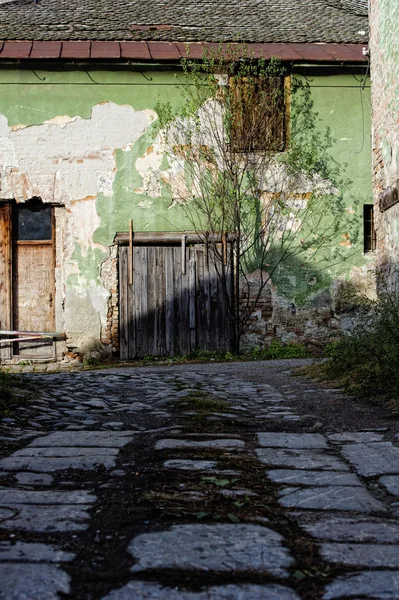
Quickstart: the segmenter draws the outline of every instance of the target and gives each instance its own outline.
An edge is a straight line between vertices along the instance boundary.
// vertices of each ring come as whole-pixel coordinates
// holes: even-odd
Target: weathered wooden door
[[[31,202],[24,205],[18,205],[14,208],[13,229],[13,308],[14,328],[21,331],[28,331],[49,332],[54,331],[54,242],[53,211],[51,206],[36,202]],[[41,358],[51,357],[53,353],[54,342],[38,341],[40,342],[27,342],[15,345],[14,352],[22,357]]]
[[[224,352],[230,349],[228,327],[221,283],[212,260],[208,260],[205,245],[195,244],[184,249],[180,246],[133,246],[132,281],[130,285],[128,247],[120,246],[119,262],[120,266],[120,353],[122,359],[140,358],[149,355],[157,356],[170,355],[188,355],[195,349],[218,351]]]

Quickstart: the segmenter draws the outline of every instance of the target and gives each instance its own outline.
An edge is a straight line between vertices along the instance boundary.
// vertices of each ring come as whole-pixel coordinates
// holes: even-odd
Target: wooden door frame
[[[13,297],[12,282],[13,284],[12,273],[12,202],[2,202],[0,205],[0,218],[6,222],[4,229],[4,242],[0,247],[1,254],[0,261],[4,264],[5,278],[3,282],[3,290],[0,295],[0,301],[2,304],[0,307],[0,313],[4,313],[1,322],[1,328],[9,330],[12,329],[13,317],[13,308],[12,303]],[[12,343],[6,346],[0,346],[0,362],[12,359],[13,353]]]

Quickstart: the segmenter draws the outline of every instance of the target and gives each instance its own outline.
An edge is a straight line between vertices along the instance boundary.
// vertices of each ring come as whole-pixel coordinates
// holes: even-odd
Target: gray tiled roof
[[[367,41],[367,0],[126,0],[41,0],[39,4],[34,4],[32,0],[12,0],[0,6],[0,39],[21,40],[154,40],[181,41],[229,41],[236,40],[250,42],[314,42],[363,43]]]

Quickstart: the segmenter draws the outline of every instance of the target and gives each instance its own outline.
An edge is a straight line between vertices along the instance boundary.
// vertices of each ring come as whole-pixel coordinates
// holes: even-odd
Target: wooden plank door
[[[229,349],[229,338],[221,283],[214,264],[208,260],[204,245],[196,244],[183,250],[181,246],[138,246],[133,249],[133,283],[129,284],[129,264],[127,247],[120,247],[119,260],[120,274],[120,350],[122,359],[141,358],[148,355],[157,356],[189,355],[195,348],[225,352]]]
[[[54,232],[52,207],[37,202],[15,207],[13,243],[13,284],[14,328],[23,331],[51,332],[55,330],[54,312]],[[27,358],[51,358],[54,354],[54,343],[47,341],[39,341],[15,344],[14,353]]]
[[[0,205],[0,329],[7,330],[12,329],[12,280],[11,276],[12,272],[12,220],[11,203]],[[12,358],[12,344],[5,346],[0,346],[0,357],[1,361]]]

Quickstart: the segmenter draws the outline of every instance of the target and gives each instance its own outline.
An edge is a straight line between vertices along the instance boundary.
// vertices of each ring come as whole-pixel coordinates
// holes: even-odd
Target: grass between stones
[[[209,413],[228,410],[229,406],[227,402],[221,399],[216,398],[210,394],[196,390],[189,392],[186,396],[177,399],[170,403],[178,410],[185,411],[196,411]]]
[[[0,418],[6,418],[4,417],[14,416],[14,412],[16,408],[27,404],[27,400],[25,396],[18,388],[20,388],[22,384],[18,377],[5,371],[0,371]]]

